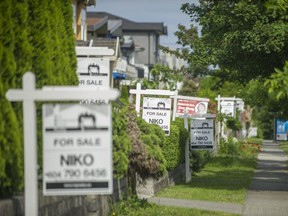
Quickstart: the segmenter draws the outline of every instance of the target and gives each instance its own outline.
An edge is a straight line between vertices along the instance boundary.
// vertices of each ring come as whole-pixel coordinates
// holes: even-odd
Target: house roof
[[[95,30],[100,28],[106,24],[107,24],[108,17],[106,16],[107,17],[99,18],[97,17],[93,18],[95,17],[90,18],[88,17],[87,19],[88,31],[95,31]]]
[[[117,16],[104,12],[87,12],[87,15],[88,19],[93,18],[101,18],[108,17],[108,20],[122,20],[122,30],[125,31],[153,31],[157,33],[159,35],[167,35],[167,26],[164,26],[163,22],[136,22]]]
[[[93,39],[92,47],[109,47],[107,48],[112,49],[116,50],[117,42],[117,40],[115,39],[98,38],[97,39]],[[88,47],[90,43],[90,41],[78,41],[77,39],[76,44],[78,46],[83,46]]]

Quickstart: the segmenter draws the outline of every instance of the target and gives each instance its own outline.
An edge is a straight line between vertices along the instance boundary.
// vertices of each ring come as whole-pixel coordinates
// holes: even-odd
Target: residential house
[[[136,22],[117,16],[104,12],[87,12],[88,28],[88,39],[95,39],[103,37],[110,38],[121,37],[121,51],[122,55],[127,61],[127,67],[132,65],[137,68],[138,73],[137,78],[143,78],[145,77],[149,79],[149,72],[153,65],[159,62],[159,38],[163,35],[167,35],[167,27],[162,23],[156,23]]]
[[[73,18],[73,28],[76,40],[87,40],[87,25],[86,18],[87,10],[87,6],[96,6],[96,0],[72,0]]]

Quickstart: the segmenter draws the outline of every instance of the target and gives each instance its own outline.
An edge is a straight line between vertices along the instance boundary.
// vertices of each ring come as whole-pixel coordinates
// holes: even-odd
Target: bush
[[[109,215],[115,216],[122,215],[128,215],[130,216],[137,215],[135,212],[152,206],[151,205],[147,200],[148,199],[141,199],[136,196],[136,195],[131,194],[129,195],[125,195],[119,202],[112,206],[111,211]]]
[[[237,156],[245,158],[254,157],[256,156],[259,151],[261,151],[261,145],[257,143],[251,143],[246,141],[248,140],[240,141],[242,142],[233,140],[233,137],[228,137],[228,139],[226,140],[222,139],[220,142],[220,146],[218,150],[218,153],[223,155],[230,156]]]
[[[186,139],[187,141],[189,135],[188,131],[184,128],[184,123],[183,119],[178,118],[173,122],[171,123],[170,130],[170,136],[166,136],[166,141],[163,147],[162,148],[163,154],[165,158],[167,161],[167,170],[172,170],[174,169],[181,164],[185,162],[185,151]]]
[[[239,147],[238,142],[234,142],[233,137],[228,137],[228,139],[227,140],[223,139],[220,140],[220,143],[218,151],[219,154],[230,155],[239,155],[240,153],[240,145]]]
[[[190,166],[193,172],[199,172],[203,169],[205,165],[208,161],[210,157],[210,152],[206,150],[199,150],[199,151],[194,150],[190,152]]]
[[[113,169],[114,177],[118,178],[122,178],[123,176],[127,174],[129,161],[128,156],[132,149],[132,143],[130,137],[128,136],[127,129],[127,125],[128,119],[126,116],[126,109],[122,109],[118,112],[114,111],[112,115],[113,123],[112,125],[113,129]]]

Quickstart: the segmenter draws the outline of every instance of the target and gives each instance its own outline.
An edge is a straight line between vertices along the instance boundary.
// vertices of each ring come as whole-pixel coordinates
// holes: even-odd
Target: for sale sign
[[[220,105],[221,107],[221,113],[224,114],[231,116],[235,116],[236,111],[235,113],[236,106],[235,105],[235,101],[231,100],[232,101],[227,100],[223,101],[225,100],[221,101]]]
[[[210,150],[214,148],[214,131],[213,133],[214,120],[212,119],[192,119],[191,122],[191,128],[190,132],[191,146],[190,145],[191,150]]]
[[[43,186],[45,195],[75,195],[98,194],[111,194],[113,185],[112,176],[112,148],[111,115],[111,109],[110,105],[95,106],[95,105],[66,104],[43,105]]]
[[[164,131],[166,135],[170,135],[170,126],[171,106],[171,99],[163,98],[150,98],[144,97],[143,100],[143,107],[142,118],[147,122],[151,124],[156,124],[160,126]]]
[[[77,72],[79,81],[79,86],[81,87],[109,89],[110,87],[110,63],[109,59],[97,58],[77,58],[78,64]],[[94,100],[83,99],[80,104],[107,104],[109,100]]]

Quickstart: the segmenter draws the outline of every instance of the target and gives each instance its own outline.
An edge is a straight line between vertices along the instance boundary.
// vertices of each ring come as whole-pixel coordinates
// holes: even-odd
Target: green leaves
[[[179,31],[175,33],[178,37],[185,50],[188,46],[189,53],[182,56],[195,68],[202,68],[201,71],[197,70],[198,74],[208,74],[204,68],[210,68],[210,73],[218,77],[222,80],[246,82],[250,80],[264,77],[265,78],[269,77],[273,71],[274,67],[280,67],[288,56],[288,51],[286,48],[288,45],[287,36],[288,38],[287,25],[287,16],[275,16],[273,11],[267,10],[263,1],[209,1],[200,1],[200,5],[190,4],[183,4],[182,10],[201,26],[201,35],[196,34],[197,25],[193,23],[187,30],[184,26],[179,26]],[[216,68],[208,67],[212,65]]]
[[[23,177],[23,144],[22,111],[20,103],[10,103],[6,100],[5,95],[6,91],[10,88],[21,88],[22,84],[22,76],[26,71],[30,71],[34,72],[37,78],[37,87],[41,87],[44,85],[63,85],[67,84],[72,85],[78,83],[76,72],[75,40],[72,25],[72,13],[71,2],[67,1],[47,0],[40,1],[28,0],[2,0],[0,3],[0,105],[0,159],[0,194],[2,195],[14,193],[21,188]],[[41,128],[38,131],[38,158],[41,159]],[[39,160],[39,170],[41,170],[41,160]],[[40,119],[37,126],[41,127]],[[41,116],[40,111],[37,115]]]
[[[265,81],[265,85],[269,88],[269,93],[273,95],[275,95],[278,100],[282,98],[287,98],[288,96],[288,61],[286,61],[284,66],[282,70],[276,68],[274,73],[270,76],[270,78]]]

